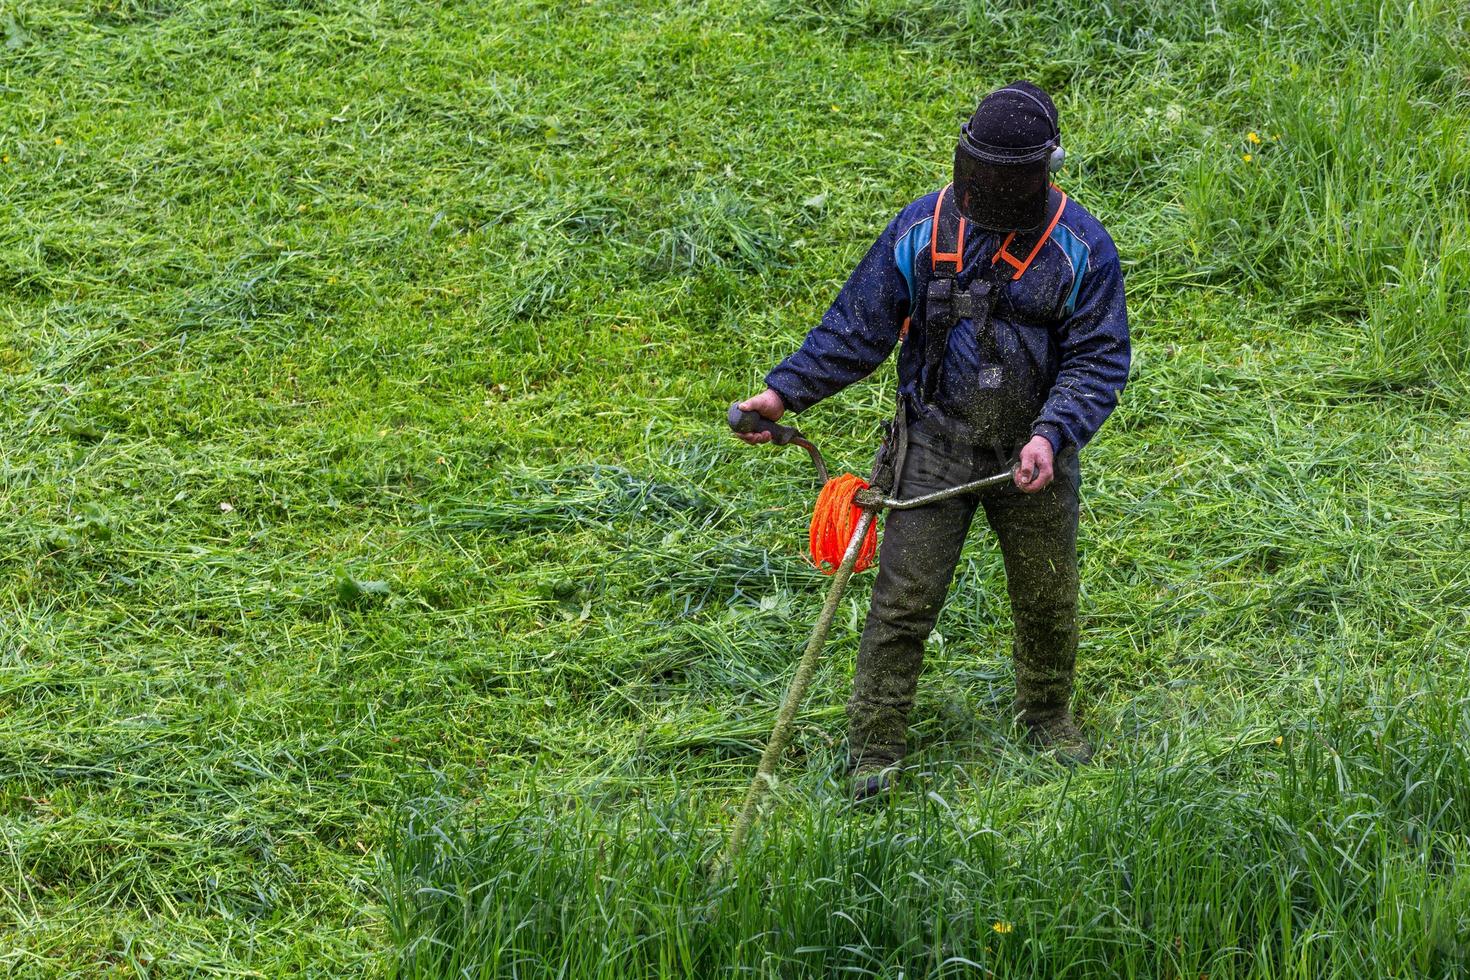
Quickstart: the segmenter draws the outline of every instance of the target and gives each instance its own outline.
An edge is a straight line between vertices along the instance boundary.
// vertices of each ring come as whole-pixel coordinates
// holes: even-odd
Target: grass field
[[[0,962],[14,976],[710,976],[721,965],[752,975],[1261,976],[1455,976],[1470,970],[1470,479],[1470,11],[1454,0],[756,1],[749,3],[192,0],[5,0],[0,6]],[[1122,406],[1084,456],[1082,710],[1102,764],[1070,777],[1011,740],[1008,613],[994,543],[976,533],[937,633],[913,726],[921,775],[912,793],[876,815],[852,816],[839,804],[844,700],[869,578],[847,597],[764,830],[730,877],[707,876],[817,606],[824,580],[802,561],[812,477],[801,453],[748,449],[722,431],[723,410],[798,342],[893,212],[944,181],[958,123],[982,91],[1021,76],[1056,93],[1071,159],[1060,182],[1110,227],[1126,266],[1136,368]],[[891,367],[800,418],[840,468],[865,469],[893,379]]]

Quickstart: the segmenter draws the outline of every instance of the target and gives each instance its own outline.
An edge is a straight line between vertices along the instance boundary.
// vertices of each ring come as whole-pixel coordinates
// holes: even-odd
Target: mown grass
[[[441,954],[483,972],[585,961],[584,933],[554,925],[558,907],[588,913],[596,934],[651,937],[608,967],[730,959],[751,969],[937,964],[948,928],[974,959],[992,914],[1016,925],[986,961],[1010,975],[1102,965],[1138,972],[1454,970],[1461,948],[1434,939],[1464,898],[1464,644],[1470,601],[1466,491],[1470,275],[1470,78],[1465,11],[1450,2],[962,3],[939,2],[467,4],[29,0],[0,9],[0,659],[0,964],[21,975],[430,971]],[[848,822],[828,788],[866,583],[854,589],[801,728],[779,817],[729,891],[712,892],[693,870],[724,829],[810,620],[820,580],[799,558],[811,477],[800,457],[745,450],[719,431],[722,409],[794,345],[896,207],[942,182],[957,121],[983,89],[1024,75],[1057,92],[1072,155],[1063,184],[1110,226],[1126,262],[1137,368],[1123,406],[1085,457],[1083,711],[1104,765],[1070,783],[1027,758],[1006,735],[1008,625],[994,547],[977,534],[934,642],[914,734],[941,805],[919,794],[876,820]],[[801,419],[839,465],[861,468],[888,403],[889,369]],[[877,914],[851,869],[895,880],[917,938],[868,927],[869,946],[824,910]],[[605,844],[629,885],[593,908],[583,832]],[[771,940],[763,875],[792,882],[789,932]],[[465,885],[503,912],[480,919],[430,889]],[[1223,918],[1164,900],[1192,886],[1220,897]],[[1154,869],[1133,906],[1104,868]],[[1028,919],[1061,909],[1070,873],[1083,900],[1050,927]],[[524,919],[542,930],[497,954],[495,939]],[[1379,739],[1368,706],[1399,720]],[[1123,909],[1087,921],[1088,901]],[[1429,821],[1427,799],[1459,800]]]

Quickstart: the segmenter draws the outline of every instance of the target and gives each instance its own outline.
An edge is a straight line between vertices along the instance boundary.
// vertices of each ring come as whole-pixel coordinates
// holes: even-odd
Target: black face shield
[[[994,149],[974,142],[966,125],[957,146],[954,167],[954,194],[961,214],[978,227],[991,232],[1029,231],[1040,226],[1046,218],[1049,176],[1049,161],[1055,142],[1016,150]]]

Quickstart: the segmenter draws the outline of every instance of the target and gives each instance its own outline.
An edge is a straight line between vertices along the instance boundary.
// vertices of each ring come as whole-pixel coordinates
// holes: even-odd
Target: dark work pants
[[[1066,710],[1072,693],[1076,648],[1078,487],[1079,475],[1076,450],[1069,448],[1056,455],[1054,481],[1038,493],[1025,494],[1012,484],[905,511],[887,512],[880,544],[878,572],[857,659],[852,696],[848,704],[850,753],[853,766],[896,762],[905,754],[907,723],[923,662],[923,647],[939,616],[977,506],[982,507],[1003,554],[1014,627],[1013,655],[1017,685],[1016,710],[1024,722],[1046,719]],[[912,424],[898,492],[904,499],[976,480],[1005,468],[1007,460],[993,449],[974,446],[932,417]]]

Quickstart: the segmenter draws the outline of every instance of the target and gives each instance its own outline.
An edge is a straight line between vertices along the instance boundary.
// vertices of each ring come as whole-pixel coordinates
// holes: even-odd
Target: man
[[[922,665],[923,645],[936,623],[976,509],[982,507],[1003,554],[1014,625],[1015,713],[1035,745],[1074,765],[1091,761],[1092,749],[1071,714],[1077,631],[1078,454],[1112,411],[1128,376],[1130,352],[1122,276],[1116,247],[1098,220],[1048,181],[1063,159],[1056,107],[1041,88],[1020,80],[986,95],[959,136],[952,184],[905,207],[863,258],[821,321],[796,351],[766,376],[767,390],[740,405],[775,422],[787,411],[799,412],[870,374],[898,344],[899,410],[895,425],[897,491],[907,498],[969,482],[1016,464],[1013,484],[887,515],[873,590],[848,706],[850,760],[858,799],[886,790],[906,749],[907,722]],[[741,435],[751,444],[770,440],[768,433]]]

